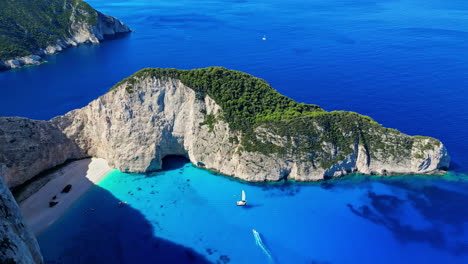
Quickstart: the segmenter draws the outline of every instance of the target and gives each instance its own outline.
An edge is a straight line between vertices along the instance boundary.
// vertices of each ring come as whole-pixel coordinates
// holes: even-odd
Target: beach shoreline
[[[36,236],[53,224],[58,219],[84,194],[93,186],[99,182],[105,175],[112,171],[106,160],[99,158],[90,158],[74,161],[68,164],[58,172],[52,172],[53,176],[50,181],[29,197],[20,203],[20,209],[28,224]],[[67,192],[63,191],[66,185],[71,185],[71,189]],[[57,203],[51,207],[50,202]]]

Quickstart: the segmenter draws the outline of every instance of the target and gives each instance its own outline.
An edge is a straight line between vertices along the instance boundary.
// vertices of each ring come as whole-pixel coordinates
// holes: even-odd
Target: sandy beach
[[[109,167],[106,160],[98,158],[91,158],[72,162],[68,164],[58,172],[54,172],[53,179],[46,184],[38,191],[19,204],[20,208],[26,220],[33,232],[37,235],[48,227],[64,214],[66,210],[88,190],[113,169]],[[62,193],[62,189],[70,183],[72,187],[68,193]],[[55,206],[51,207],[49,205],[50,201],[58,202]]]

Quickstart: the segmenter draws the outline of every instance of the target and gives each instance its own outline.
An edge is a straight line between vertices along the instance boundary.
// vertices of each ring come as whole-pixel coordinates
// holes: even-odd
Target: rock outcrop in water
[[[450,159],[443,144],[434,138],[405,135],[397,130],[384,128],[368,117],[350,112],[327,112],[316,106],[297,103],[279,94],[264,81],[246,74],[217,67],[189,71],[153,69],[143,70],[119,83],[116,87],[87,106],[47,121],[34,121],[17,118],[0,118],[0,168],[9,186],[13,187],[32,177],[42,169],[50,168],[67,160],[88,156],[93,156],[106,159],[110,165],[124,172],[147,172],[161,169],[163,158],[168,155],[182,155],[188,157],[194,164],[248,181],[275,181],[287,178],[300,181],[313,181],[341,176],[353,172],[368,174],[429,174],[448,167]]]
[[[21,264],[38,263],[44,263],[40,251],[39,246],[33,233],[25,225],[25,220],[21,214],[17,204],[11,193],[0,177],[0,263],[16,263]]]
[[[57,53],[66,48],[84,43],[98,43],[107,37],[121,33],[131,32],[129,28],[116,18],[103,14],[95,10],[84,1],[44,0],[26,1],[22,0],[12,1],[8,0],[0,3],[0,70],[4,70],[21,67],[25,65],[32,65],[41,64],[43,56]]]

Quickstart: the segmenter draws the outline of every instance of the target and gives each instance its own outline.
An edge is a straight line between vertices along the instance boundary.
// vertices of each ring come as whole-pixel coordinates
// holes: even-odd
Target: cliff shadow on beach
[[[124,204],[108,191],[96,185],[68,210],[66,214],[38,237],[41,249],[46,263],[172,263],[210,263],[205,257],[191,249],[164,239],[157,237],[151,224],[140,212],[132,208],[130,204]]]

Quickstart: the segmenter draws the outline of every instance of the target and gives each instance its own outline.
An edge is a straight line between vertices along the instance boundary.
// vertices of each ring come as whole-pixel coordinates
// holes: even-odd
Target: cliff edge
[[[450,158],[444,145],[437,139],[419,136],[409,136],[394,129],[385,128],[370,118],[351,112],[338,111],[326,112],[318,106],[299,103],[278,93],[264,81],[247,74],[218,67],[194,70],[158,69],[145,69],[120,82],[110,91],[84,107],[47,121],[37,121],[21,118],[0,118],[0,171],[9,187],[15,187],[43,171],[69,160],[92,156],[106,159],[111,166],[125,172],[148,172],[162,169],[162,158],[168,155],[184,155],[195,165],[248,181],[276,181],[286,179],[301,181],[316,181],[353,173],[388,175],[397,174],[430,174],[449,167]]]
[[[122,81],[109,92],[92,102],[87,106],[51,120],[63,133],[89,155],[107,159],[111,165],[124,172],[146,172],[161,169],[162,158],[168,155],[183,155],[196,165],[248,181],[275,181],[288,178],[299,181],[313,181],[336,177],[354,172],[385,175],[398,174],[429,174],[448,167],[450,160],[445,147],[439,140],[430,137],[408,136],[396,130],[385,128],[370,118],[356,113],[340,111],[328,112],[317,106],[298,103],[278,93],[264,81],[247,74],[218,67],[194,70],[156,69],[145,69]]]

